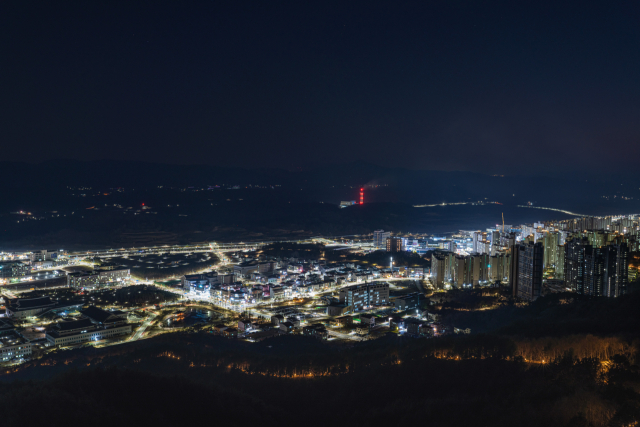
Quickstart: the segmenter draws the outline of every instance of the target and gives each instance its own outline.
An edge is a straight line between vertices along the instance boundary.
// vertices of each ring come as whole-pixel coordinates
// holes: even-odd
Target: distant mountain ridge
[[[458,172],[404,169],[359,162],[342,165],[331,165],[303,171],[292,171],[272,168],[248,169],[221,166],[160,164],[134,161],[108,160],[83,161],[71,160],[51,160],[39,164],[8,162],[0,162],[0,174],[5,190],[31,189],[29,191],[57,190],[71,186],[86,186],[103,189],[119,187],[134,188],[180,187],[217,185],[234,186],[281,186],[284,191],[291,191],[293,200],[337,202],[357,198],[357,187],[365,186],[366,202],[395,202],[415,204],[474,201],[494,201],[516,205],[532,202],[538,205],[570,209],[602,202],[603,196],[640,199],[640,192],[635,185],[621,186],[609,182],[590,179],[535,176],[495,176],[472,172]]]
[[[530,202],[539,207],[547,207],[594,215],[622,214],[640,212],[640,192],[632,181],[625,185],[587,180],[523,176],[502,177],[469,172],[449,172],[392,168],[363,163],[327,166],[309,170],[249,169],[200,165],[163,165],[150,163],[112,160],[84,162],[53,160],[39,164],[1,162],[0,167],[0,247],[12,250],[18,248],[135,246],[142,239],[161,239],[163,243],[188,243],[216,240],[225,241],[304,238],[316,235],[338,235],[365,234],[377,229],[408,232],[447,233],[462,229],[481,229],[498,224],[504,213],[507,223],[519,224],[525,222],[569,218],[570,214],[555,211],[518,208]],[[364,205],[339,210],[338,205],[342,200],[358,200],[360,187],[364,187]],[[23,217],[12,212],[33,212],[33,217]],[[420,209],[414,205],[438,205]],[[152,210],[140,210],[143,203]]]

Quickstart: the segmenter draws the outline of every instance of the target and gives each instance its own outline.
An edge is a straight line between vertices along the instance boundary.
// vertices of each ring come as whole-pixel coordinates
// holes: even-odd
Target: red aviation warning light
[[[362,187],[360,190],[360,203],[358,204],[362,205],[363,203],[364,191]]]

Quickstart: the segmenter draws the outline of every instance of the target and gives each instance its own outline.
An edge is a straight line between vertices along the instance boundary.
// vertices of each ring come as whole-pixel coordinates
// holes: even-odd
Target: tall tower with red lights
[[[362,188],[360,188],[360,200],[359,204],[362,205],[363,205],[364,197],[364,189]]]

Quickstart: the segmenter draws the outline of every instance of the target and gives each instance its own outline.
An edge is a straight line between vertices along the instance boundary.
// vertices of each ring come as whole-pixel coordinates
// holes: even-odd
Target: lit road
[[[153,254],[165,253],[176,254],[207,252],[227,252],[257,250],[276,241],[258,242],[219,243],[213,242],[207,244],[191,245],[159,246],[147,246],[130,248],[112,249],[107,250],[103,249],[88,251],[70,252],[69,255],[77,258],[94,257],[120,257],[124,255]],[[308,243],[321,242],[328,245],[351,246],[366,246],[371,244],[363,242],[355,243],[342,243],[328,238],[314,237],[306,239],[290,240],[277,241],[279,243],[283,242],[298,243]]]
[[[355,334],[346,334],[335,331],[336,330],[327,329],[328,335],[341,339],[346,340],[360,341],[364,341],[364,338],[359,336]]]
[[[158,315],[157,313],[153,312],[152,312],[149,317],[145,320],[135,333],[132,336],[129,341],[135,341],[141,338],[144,334],[146,330],[154,321]]]
[[[586,217],[590,215],[586,215],[572,212],[565,210],[553,208],[544,207],[536,206],[521,205],[517,205],[517,207],[524,208],[537,209],[554,211],[564,213],[570,215],[581,217]]]

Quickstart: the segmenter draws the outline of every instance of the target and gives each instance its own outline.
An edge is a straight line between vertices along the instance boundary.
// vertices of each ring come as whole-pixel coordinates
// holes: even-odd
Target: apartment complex
[[[375,282],[368,284],[360,284],[341,289],[339,296],[341,304],[345,304],[349,309],[351,311],[358,311],[373,306],[387,304],[389,303],[389,283]]]
[[[542,295],[543,268],[544,256],[544,247],[542,243],[534,243],[530,242],[526,244],[516,245],[514,250],[518,252],[518,268],[516,277],[517,279],[517,297],[527,300],[533,301]]]

